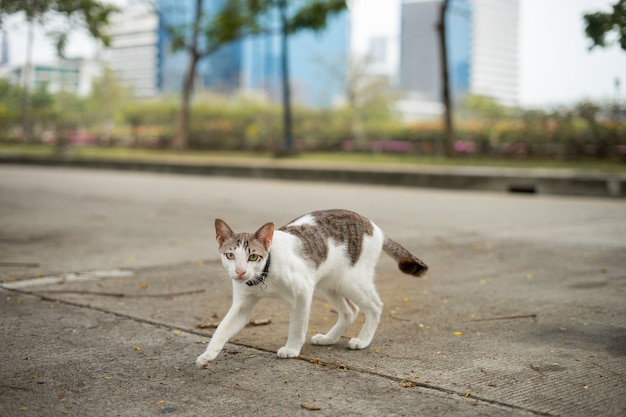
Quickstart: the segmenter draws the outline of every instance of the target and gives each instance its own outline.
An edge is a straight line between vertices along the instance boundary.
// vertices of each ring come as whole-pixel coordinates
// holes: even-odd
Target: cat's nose
[[[246,272],[246,270],[245,269],[241,270],[243,269],[236,269],[236,274],[240,277],[242,277]]]

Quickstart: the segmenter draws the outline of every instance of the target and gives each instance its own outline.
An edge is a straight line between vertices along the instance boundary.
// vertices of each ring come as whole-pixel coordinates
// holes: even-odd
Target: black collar
[[[249,280],[245,282],[247,286],[251,287],[259,284],[264,282],[268,275],[270,266],[271,258],[270,254],[268,253],[267,259],[266,263],[262,272],[259,276],[254,279]]]

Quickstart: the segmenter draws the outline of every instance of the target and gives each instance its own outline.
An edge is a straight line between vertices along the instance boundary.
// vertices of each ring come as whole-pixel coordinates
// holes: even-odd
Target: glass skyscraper
[[[176,93],[181,91],[189,61],[186,51],[171,51],[171,29],[189,31],[195,12],[195,0],[156,0],[157,9],[133,1],[125,8],[121,17],[114,20],[112,30],[112,47],[107,53],[107,60],[123,81],[133,87],[136,95],[142,97],[149,97],[164,93]],[[274,11],[266,17],[268,26],[272,28],[267,34],[249,37],[227,44],[198,63],[195,82],[196,91],[203,89],[223,93],[241,92],[262,94],[272,100],[279,100],[281,94],[280,51],[280,29],[278,13]],[[318,33],[303,30],[289,37],[290,79],[294,103],[310,106],[329,106],[342,92],[346,72],[349,50],[349,15],[347,11],[331,18],[326,29]],[[226,0],[204,0],[203,11],[206,17],[218,12]],[[301,4],[302,0],[290,0],[290,6],[294,8]]]

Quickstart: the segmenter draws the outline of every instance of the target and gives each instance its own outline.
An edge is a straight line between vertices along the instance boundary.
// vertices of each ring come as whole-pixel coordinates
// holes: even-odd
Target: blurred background
[[[626,3],[622,0],[255,0],[91,0],[87,11],[65,0],[1,5],[0,86],[0,142],[5,149],[25,146],[162,149],[253,152],[257,154],[281,152],[391,155],[408,158],[453,157],[522,160],[603,161],[620,164],[626,161],[626,104],[623,84],[626,80]]]

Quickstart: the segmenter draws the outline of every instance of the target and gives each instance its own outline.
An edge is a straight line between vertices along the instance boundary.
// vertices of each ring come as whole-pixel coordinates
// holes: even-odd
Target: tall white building
[[[134,2],[123,8],[123,12],[113,16],[113,20],[110,26],[111,47],[104,51],[104,60],[111,68],[125,85],[132,86],[134,95],[138,97],[153,97],[159,93],[158,65],[159,55],[158,43],[159,21],[158,16],[153,7],[148,2]]]
[[[520,85],[520,73],[519,32],[520,20],[519,16],[520,0],[471,0],[473,7],[473,17],[471,50],[470,92],[476,94],[492,97],[506,105],[515,105],[519,103]]]

